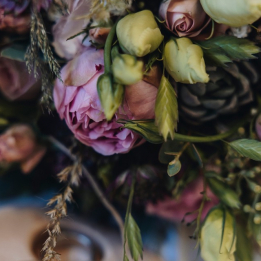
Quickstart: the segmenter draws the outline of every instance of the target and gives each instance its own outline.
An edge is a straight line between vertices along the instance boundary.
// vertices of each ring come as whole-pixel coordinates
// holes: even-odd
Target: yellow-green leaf
[[[261,161],[261,142],[257,141],[258,140],[246,139],[241,139],[229,143],[230,146],[242,156],[247,157],[253,160],[257,161]]]
[[[174,139],[175,130],[177,129],[178,115],[178,106],[177,99],[175,91],[173,87],[167,78],[163,75],[161,79],[156,101],[155,112],[155,122],[158,127],[159,131],[159,132],[163,137],[165,142],[170,134],[171,139]]]
[[[131,255],[134,260],[134,261],[138,261],[140,257],[143,258],[142,240],[140,230],[137,224],[130,213],[128,219],[127,227],[126,231],[127,235],[127,239]]]

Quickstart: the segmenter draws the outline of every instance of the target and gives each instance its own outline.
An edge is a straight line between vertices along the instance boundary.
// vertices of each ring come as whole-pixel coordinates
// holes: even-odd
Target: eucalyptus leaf
[[[19,61],[24,62],[25,60],[25,58],[24,58],[27,48],[27,46],[24,46],[22,43],[21,45],[17,44],[14,44],[5,48],[1,51],[1,57],[9,58],[10,59]]]
[[[182,166],[180,160],[178,160],[173,164],[169,164],[168,167],[167,172],[170,177],[172,177],[179,173],[179,170],[180,172]]]
[[[248,139],[242,139],[238,140],[228,143],[232,148],[242,156],[249,158],[256,161],[261,161],[261,142],[260,142],[256,140]]]
[[[159,131],[159,132],[163,137],[166,142],[167,139],[169,135],[173,141],[174,137],[175,131],[177,129],[178,115],[178,104],[176,95],[175,91],[173,87],[167,78],[163,75],[161,79],[160,85],[158,91],[155,108],[155,122],[158,127]]]
[[[142,240],[140,230],[137,224],[130,213],[128,219],[127,228],[126,233],[127,231],[127,238],[130,251],[131,255],[134,260],[134,261],[138,261],[140,257],[143,258]]]
[[[211,39],[206,41],[198,42],[198,43],[202,48],[204,53],[204,57],[212,63],[212,64],[220,66],[227,66],[225,64],[234,60],[246,60],[256,58],[254,55],[260,52],[260,48],[253,42],[247,39],[239,38],[232,36],[227,36],[223,36],[215,37]]]

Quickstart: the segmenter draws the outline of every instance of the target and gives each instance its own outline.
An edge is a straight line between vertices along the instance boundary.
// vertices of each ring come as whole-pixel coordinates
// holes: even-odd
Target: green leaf
[[[201,248],[201,255],[204,261],[235,261],[236,239],[235,222],[234,218],[230,212],[221,207],[213,208],[208,214],[205,220],[201,230],[200,242]]]
[[[253,246],[252,246],[250,238],[247,237],[247,234],[246,227],[240,224],[238,224],[236,225],[237,235],[237,243],[236,256],[238,261],[252,261],[253,259]]]
[[[128,255],[124,255],[124,261],[129,261],[129,260],[127,256]]]
[[[160,59],[161,55],[161,53],[157,50],[154,52],[149,54],[148,61],[146,65],[145,72],[146,73],[151,69],[153,65],[157,60],[158,59]]]
[[[178,106],[177,99],[175,91],[173,87],[166,77],[163,74],[160,84],[156,100],[155,111],[155,122],[158,127],[159,131],[159,132],[163,137],[165,142],[170,134],[171,139],[175,139],[174,138],[175,129],[177,129],[178,115]]]
[[[159,153],[159,161],[164,164],[169,164],[173,159],[173,155],[165,154],[168,152],[177,152],[181,151],[184,145],[184,143],[176,140],[170,141],[172,140],[167,140],[169,141],[164,142],[161,147]]]
[[[138,261],[140,256],[142,259],[143,257],[142,240],[140,230],[137,224],[133,218],[131,214],[129,214],[127,226],[127,231],[126,229],[127,234],[127,238],[130,251],[131,255],[134,260],[134,261]]]
[[[159,144],[163,143],[163,139],[162,136],[159,135],[157,126],[154,123],[154,121],[133,121],[119,120],[118,122],[122,123],[124,124],[124,128],[126,128],[136,132],[140,135],[145,139],[151,143],[155,144]]]
[[[1,51],[1,57],[9,58],[10,59],[19,61],[23,62],[25,61],[24,57],[26,52],[27,46],[16,44],[14,44],[6,48]]]
[[[202,47],[204,54],[205,59],[215,65],[222,66],[226,66],[225,63],[231,62],[234,60],[244,60],[256,58],[253,54],[256,54],[260,52],[260,48],[254,44],[256,43],[250,41],[246,39],[239,38],[232,36],[219,36],[206,41],[198,42],[198,44]]]
[[[245,139],[241,139],[233,142],[228,143],[230,146],[242,156],[247,157],[253,160],[257,161],[261,161],[261,142],[257,141],[258,140]]]
[[[197,149],[195,145],[194,144],[190,144],[193,146],[191,146],[192,148],[193,154],[198,163],[201,168],[203,167],[203,162],[201,158],[200,154]]]
[[[181,164],[180,160],[177,160],[173,163],[175,164],[169,164],[168,167],[167,172],[170,177],[172,177],[179,173],[179,172],[181,168]]]
[[[124,253],[123,260],[126,261],[126,257],[127,257],[126,253],[126,249],[125,247],[127,241],[131,255],[134,260],[134,261],[138,261],[139,257],[143,258],[143,247],[141,235],[140,230],[137,224],[133,218],[131,214],[131,210],[134,193],[136,178],[137,177],[133,176],[132,181],[130,193],[128,201],[127,209],[125,218],[124,231]]]
[[[104,74],[99,77],[97,84],[97,88],[100,100],[107,120],[109,121],[112,119],[122,102],[124,94],[124,89],[123,85],[114,83],[112,82],[112,78],[110,74]]]
[[[218,180],[215,178],[207,178],[207,183],[208,181],[209,186],[212,191],[223,203],[232,208],[234,208],[238,209],[241,207],[241,203],[238,196],[235,192],[235,191],[231,189],[228,185],[219,180]]]

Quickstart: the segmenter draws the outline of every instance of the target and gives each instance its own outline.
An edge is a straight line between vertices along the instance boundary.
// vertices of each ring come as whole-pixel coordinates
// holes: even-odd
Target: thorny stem
[[[117,223],[120,230],[122,242],[124,242],[124,223],[120,215],[116,209],[114,207],[107,199],[104,195],[101,189],[91,174],[84,165],[82,165],[82,169],[83,173],[90,183],[94,191],[105,207],[112,215]],[[75,161],[77,160],[77,157],[67,148],[61,143],[53,137],[49,135],[48,140],[58,148],[72,160]]]

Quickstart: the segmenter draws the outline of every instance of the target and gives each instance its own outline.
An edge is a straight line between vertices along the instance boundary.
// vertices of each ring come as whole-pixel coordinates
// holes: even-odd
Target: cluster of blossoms
[[[66,124],[77,140],[100,154],[107,156],[126,153],[147,141],[154,143],[164,143],[159,154],[176,157],[173,161],[168,160],[168,174],[172,177],[184,170],[180,158],[189,147],[192,151],[187,157],[199,166],[196,177],[192,179],[178,176],[177,189],[165,194],[156,203],[146,202],[146,213],[159,215],[176,221],[180,220],[190,212],[195,211],[186,219],[191,223],[206,219],[203,227],[197,226],[197,236],[201,239],[202,256],[206,261],[227,260],[235,260],[235,241],[231,236],[235,231],[233,211],[241,208],[239,188],[244,178],[252,194],[260,193],[261,187],[254,182],[258,171],[248,162],[234,162],[229,152],[227,158],[223,157],[223,149],[215,145],[215,151],[222,152],[211,155],[203,145],[199,153],[193,143],[224,141],[238,130],[225,132],[227,127],[221,124],[206,127],[206,133],[221,132],[213,137],[201,137],[190,135],[199,132],[186,123],[199,125],[222,115],[238,112],[239,107],[251,103],[254,98],[252,85],[258,82],[259,76],[254,67],[248,60],[254,58],[260,51],[257,41],[257,33],[253,30],[260,23],[261,11],[261,0],[166,0],[154,3],[156,11],[136,7],[141,6],[141,1],[114,1],[64,0],[67,9],[65,13],[59,12],[55,9],[61,1],[41,0],[0,0],[0,39],[4,46],[12,46],[12,40],[7,37],[11,34],[29,37],[38,43],[30,46],[42,51],[44,58],[43,64],[52,69],[55,57],[59,56],[59,60],[63,66],[58,77],[54,82],[53,92],[47,94],[53,96],[54,106],[59,116]],[[26,62],[20,57],[13,60],[9,50],[0,57],[0,83],[1,99],[11,101],[26,101],[37,100],[41,93],[41,85],[46,79],[37,79],[27,71]],[[14,125],[0,136],[0,162],[17,162],[24,173],[28,173],[41,159],[46,151],[46,147],[39,143],[35,134],[29,125]],[[236,144],[231,142],[231,147],[241,155],[261,161],[259,141],[243,139]],[[207,235],[218,234],[217,239],[211,238],[213,242],[225,238],[219,252],[203,238]],[[36,26],[45,37],[45,43],[36,40],[35,32],[30,27],[39,18],[43,24]],[[53,21],[48,25],[52,34],[49,40],[56,55],[53,56],[47,46],[49,35],[45,32],[44,23],[45,19]],[[213,171],[206,168],[208,164],[221,159],[227,162]],[[261,139],[260,115],[256,121],[256,134]],[[260,214],[258,209],[250,209],[252,221]],[[182,128],[182,133],[175,133],[180,120]],[[245,172],[239,172],[239,163],[246,167]],[[169,141],[172,146],[170,151],[165,146]],[[176,146],[176,137],[183,147]],[[252,128],[252,121],[249,136],[253,137]],[[253,39],[247,36],[250,31],[253,35]],[[240,134],[247,136],[245,131],[240,130]],[[248,25],[257,22],[252,28]],[[147,0],[142,2],[146,7]],[[40,17],[44,12],[44,20]],[[223,233],[219,231],[223,225]],[[213,209],[220,202],[220,206]]]

